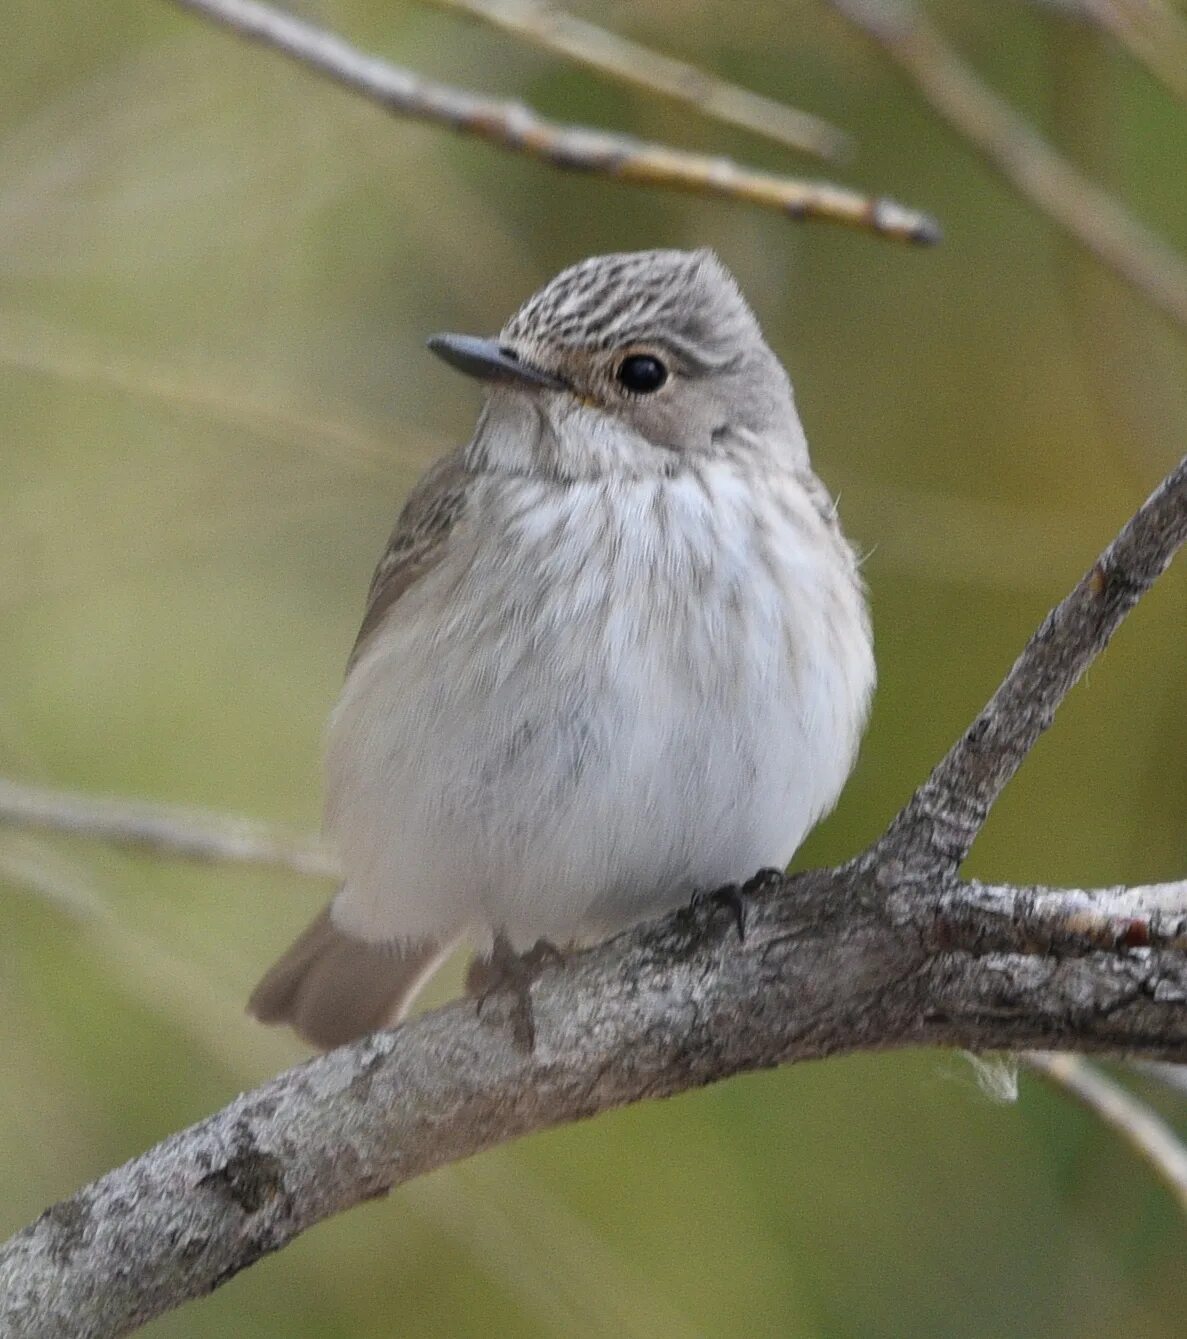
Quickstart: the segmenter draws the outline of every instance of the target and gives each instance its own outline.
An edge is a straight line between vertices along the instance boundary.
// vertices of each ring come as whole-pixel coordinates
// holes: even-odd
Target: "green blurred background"
[[[1185,447],[1187,343],[1008,190],[855,34],[817,1],[666,0],[581,6],[583,14],[830,118],[855,134],[859,153],[834,175],[936,212],[947,231],[942,248],[918,251],[823,224],[798,226],[751,209],[564,174],[381,112],[156,0],[5,0],[0,66],[0,772],[45,784],[195,804],[314,829],[319,813],[321,731],[391,518],[420,469],[470,430],[478,397],[422,349],[434,329],[488,331],[554,270],[590,252],[710,243],[736,272],[793,375],[816,461],[867,557],[882,680],[863,757],[837,812],[799,857],[804,863],[841,859],[872,838],[981,703],[1039,620]],[[1115,1140],[1069,1102],[1025,1078],[1017,1105],[994,1104],[959,1056],[920,1052],[800,1065],[541,1136],[440,1173],[313,1231],[215,1294],[147,1328],[153,1336],[789,1336],[1182,1336],[1187,1305],[1184,1227],[1168,1198]],[[0,1232],[301,1056],[301,1048],[242,1015],[249,985],[322,901],[326,888],[279,874],[188,866],[0,830]],[[1180,564],[1134,615],[994,813],[970,869],[994,878],[1090,884],[1178,877],[1187,871],[1187,578]],[[1178,247],[1187,248],[1186,112],[1101,36],[1020,0],[952,1],[932,11],[984,76]],[[528,100],[542,110],[814,176],[822,169],[424,7],[377,0],[307,0],[299,9],[400,62],[462,84]]]

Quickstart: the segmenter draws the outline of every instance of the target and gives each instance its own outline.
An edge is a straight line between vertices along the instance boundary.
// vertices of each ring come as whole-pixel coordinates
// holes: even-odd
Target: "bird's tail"
[[[430,940],[390,944],[371,944],[349,935],[332,924],[328,905],[263,977],[251,995],[247,1011],[266,1024],[289,1023],[302,1038],[325,1050],[401,1020],[421,987],[453,946]]]

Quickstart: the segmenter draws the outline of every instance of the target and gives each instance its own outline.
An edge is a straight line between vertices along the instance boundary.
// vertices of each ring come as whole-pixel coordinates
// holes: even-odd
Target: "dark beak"
[[[558,390],[566,388],[566,383],[555,376],[522,362],[513,351],[492,340],[456,334],[439,334],[428,338],[427,347],[453,367],[468,375],[484,381],[507,383]]]

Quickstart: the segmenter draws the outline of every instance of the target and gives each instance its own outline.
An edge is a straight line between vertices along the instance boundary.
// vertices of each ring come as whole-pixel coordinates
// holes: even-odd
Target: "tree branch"
[[[1187,102],[1187,25],[1182,16],[1163,0],[1063,0],[1059,8],[1067,15],[1088,20],[1110,34],[1175,97]]]
[[[1187,1097],[1187,1069],[1182,1064],[1140,1061],[1134,1061],[1130,1067],[1133,1071],[1155,1082],[1168,1089],[1179,1098]]]
[[[1116,198],[1087,179],[1028,124],[1011,106],[989,89],[950,46],[913,0],[827,0],[830,5],[879,45],[909,78],[934,109],[1019,190],[1074,239],[1123,278],[1180,327],[1187,328],[1187,262],[1132,215]]]
[[[490,100],[431,80],[358,50],[334,34],[256,0],[172,0],[179,5],[273,49],[380,105],[393,114],[441,124],[561,168],[597,172],[625,182],[737,199],[799,219],[821,219],[865,229],[899,240],[929,244],[940,239],[938,225],[928,216],[885,198],[872,198],[830,183],[796,180],[741,166],[726,158],[692,154],[614,134],[546,121],[525,105]]]
[[[515,1046],[511,1001],[460,1002],[291,1070],[60,1203],[0,1248],[0,1332],[30,1339],[97,1339],[121,1334],[212,1288],[321,1220],[437,1167],[524,1135],[647,1098],[670,1095],[747,1071],[838,1053],[925,1044],[983,1050],[1075,1050],[1187,1061],[1187,883],[1091,891],[961,883],[954,870],[996,796],[1074,681],[1187,536],[1187,459],[1136,514],[1077,589],[1046,620],[975,724],[875,846],[844,868],[757,878],[741,892],[748,911],[744,938],[729,908],[710,900],[543,970],[531,988],[536,1041],[530,1053]]]
[[[1022,1063],[1060,1090],[1072,1096],[1118,1134],[1167,1186],[1181,1211],[1187,1212],[1187,1149],[1174,1130],[1144,1102],[1079,1057],[1065,1054],[1033,1053],[1022,1057]]]
[[[840,158],[849,148],[848,135],[818,117],[720,79],[698,67],[654,51],[537,0],[427,0],[436,7],[473,18],[617,80],[684,105],[709,118],[735,126],[792,149],[830,159]]]
[[[320,1220],[435,1168],[524,1134],[642,1099],[668,1095],[743,1071],[853,1050],[938,1042],[981,1050],[1075,1044],[1085,1049],[1187,1056],[1187,964],[1180,954],[1093,953],[1060,959],[1037,953],[934,952],[916,931],[928,919],[926,895],[906,922],[881,903],[873,882],[852,869],[771,880],[752,894],[749,933],[739,944],[732,918],[713,906],[674,916],[542,973],[532,990],[538,1042],[530,1055],[518,1050],[499,1011],[462,1002],[287,1072],[50,1210],[0,1251],[0,1331],[28,1337],[117,1335],[218,1284]]]

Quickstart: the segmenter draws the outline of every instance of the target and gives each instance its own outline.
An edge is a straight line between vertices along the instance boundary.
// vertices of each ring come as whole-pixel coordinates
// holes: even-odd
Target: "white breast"
[[[832,806],[852,763],[874,678],[868,624],[850,550],[797,481],[785,474],[756,476],[722,460],[666,478],[610,478],[565,483],[503,474],[482,480],[439,565],[404,595],[351,673],[330,729],[328,822],[348,874],[333,914],[342,927],[372,941],[468,931],[480,940],[501,929],[518,946],[603,934],[767,866],[784,866],[812,824]]]

